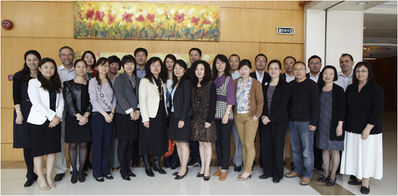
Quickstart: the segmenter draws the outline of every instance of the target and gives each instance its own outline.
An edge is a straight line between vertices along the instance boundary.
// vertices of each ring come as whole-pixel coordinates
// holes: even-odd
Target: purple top
[[[92,78],[89,82],[89,89],[90,101],[93,107],[91,112],[101,112],[104,110],[107,112],[111,112],[112,108],[112,107],[116,107],[116,97],[114,92],[109,83],[103,83],[99,86],[96,78]],[[101,99],[100,95],[102,92],[105,96]],[[99,87],[101,88],[96,88]],[[98,90],[101,89],[100,91]]]
[[[226,101],[224,96],[220,95],[217,94],[217,101],[222,101],[227,102],[227,105],[232,105],[234,106],[236,102],[235,95],[235,90],[233,78],[231,77],[229,80],[227,88],[227,92]],[[219,76],[216,77],[214,81],[213,81],[216,87],[217,88],[221,87],[224,83],[226,79],[226,78],[225,74],[224,74],[219,77]],[[217,118],[216,116],[216,119],[220,119],[222,118]],[[232,112],[232,111],[233,110],[229,111]],[[231,120],[233,119],[228,119]]]

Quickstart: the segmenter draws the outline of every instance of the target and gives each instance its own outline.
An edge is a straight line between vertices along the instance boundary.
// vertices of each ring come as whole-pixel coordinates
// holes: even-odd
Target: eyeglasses
[[[304,68],[294,68],[293,71],[303,71],[307,69]]]
[[[362,70],[357,70],[354,72],[358,73],[362,73],[360,72],[364,73],[368,72],[368,70],[364,70],[366,69]]]

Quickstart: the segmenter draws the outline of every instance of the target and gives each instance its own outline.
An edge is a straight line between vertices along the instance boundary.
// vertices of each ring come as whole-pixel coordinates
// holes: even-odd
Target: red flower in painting
[[[146,19],[150,21],[151,23],[154,22],[155,16],[155,14],[151,14],[149,12],[146,17]]]
[[[210,24],[211,22],[209,20],[206,20],[202,21],[202,24],[207,25],[205,24]]]
[[[92,19],[94,15],[94,10],[87,10],[87,11],[86,15],[85,13],[86,19]]]
[[[136,17],[136,20],[139,22],[144,22],[145,20],[145,19],[142,15],[138,15],[140,16]]]
[[[92,24],[90,21],[88,24],[88,28],[90,28],[91,30]]]
[[[81,14],[79,14],[78,18],[81,19]]]
[[[114,22],[117,15],[116,14],[113,16],[110,14],[108,14],[109,22],[108,20],[108,25],[112,25],[110,24]]]
[[[99,12],[98,9],[95,14],[95,20],[102,22],[103,22],[103,18],[105,15],[106,14],[102,11],[103,12]]]
[[[180,14],[176,13],[174,17],[174,20],[178,22],[179,23],[183,22],[185,19],[185,14],[184,13]]]
[[[127,22],[132,23],[132,21],[131,17],[135,15],[133,14],[128,14],[127,12],[123,12],[125,13],[122,15],[122,20]]]
[[[200,20],[199,16],[198,18],[194,17],[192,17],[191,22],[195,24],[195,25],[199,25],[198,24]]]

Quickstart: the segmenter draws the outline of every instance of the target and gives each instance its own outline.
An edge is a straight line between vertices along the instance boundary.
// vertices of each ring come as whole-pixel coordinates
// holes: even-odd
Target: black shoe
[[[322,166],[321,166],[314,167],[315,170],[322,173],[323,171],[324,173],[324,170]]]
[[[106,179],[110,180],[114,179],[112,175],[108,174],[110,175],[105,176]]]
[[[74,184],[76,183],[78,179],[77,180],[77,176],[79,175],[75,174],[71,176],[71,183]]]
[[[175,172],[171,175],[176,176],[178,175],[178,172]]]
[[[321,182],[326,182],[329,178],[331,176],[327,176],[327,177],[323,175],[316,181]]]
[[[266,179],[272,176],[264,174],[260,176],[259,175],[259,179]]]
[[[36,182],[37,178],[36,176],[35,178],[29,179],[25,182],[24,187],[30,187],[34,182],[35,180]]]
[[[202,174],[199,173],[201,172],[198,172],[196,177],[201,178],[199,177],[204,177],[204,173]]]
[[[361,185],[362,183],[362,181],[360,181],[357,179],[358,180],[349,181],[348,184],[351,185]]]
[[[274,176],[273,181],[273,183],[279,183],[280,181],[280,179],[279,178],[275,178]]]
[[[136,177],[136,175],[131,171],[129,171],[128,174],[128,176],[132,177]]]
[[[179,180],[184,178],[186,175],[188,171],[182,176],[178,175],[175,177],[175,180]]]
[[[241,168],[242,170],[241,165],[235,165],[234,170],[236,172],[241,172]]]
[[[349,179],[349,181],[357,180],[357,177],[353,175],[351,175]]]
[[[211,176],[205,176],[203,177],[204,181],[209,181],[210,177]]]
[[[161,174],[166,174],[166,171],[163,170],[160,165],[160,157],[155,157],[154,155],[154,168],[153,166],[154,171],[159,172]]]
[[[123,177],[122,175],[122,179],[128,181],[130,181],[131,180],[129,176],[125,176]]]
[[[329,178],[328,182],[326,184],[327,186],[331,186],[335,185],[335,180],[337,179],[332,180],[334,179]]]
[[[100,178],[95,178],[97,182],[104,182],[104,180],[101,176]]]
[[[145,167],[145,171],[146,175],[150,177],[154,177],[154,174],[151,168],[149,157],[149,155],[143,155],[143,159]]]
[[[64,173],[59,173],[61,174],[56,174],[55,178],[54,176],[54,181],[57,182],[61,181],[65,175]]]
[[[79,182],[83,183],[85,180],[85,175],[79,175]]]
[[[370,186],[369,184],[369,188],[365,187],[366,186],[361,186],[360,192],[363,194],[369,194],[370,190]]]
[[[198,160],[194,159],[192,159],[188,162],[187,166],[195,166],[193,165],[198,164]]]

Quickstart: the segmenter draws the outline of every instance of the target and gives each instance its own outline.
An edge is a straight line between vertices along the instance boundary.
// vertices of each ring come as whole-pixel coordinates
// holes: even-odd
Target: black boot
[[[147,155],[143,155],[143,159],[145,166],[145,173],[148,175],[146,176],[153,177],[154,177],[154,174],[151,168],[149,157],[149,155],[145,154]]]
[[[163,170],[160,165],[160,157],[158,157],[154,156],[154,171],[156,171],[160,173],[161,174],[166,174],[166,171]]]

